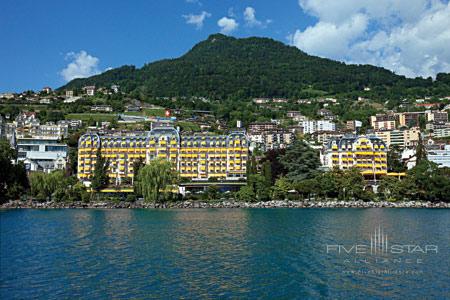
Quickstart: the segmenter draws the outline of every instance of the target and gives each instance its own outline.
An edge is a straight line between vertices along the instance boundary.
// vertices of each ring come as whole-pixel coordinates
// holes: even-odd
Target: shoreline
[[[66,202],[42,202],[30,201],[26,202],[18,201],[11,201],[0,206],[1,209],[78,209],[82,208],[87,209],[197,209],[220,208],[446,208],[450,208],[450,203],[442,202],[405,201],[399,202],[377,201],[364,202],[360,200],[356,201],[339,201],[335,200],[313,201],[274,200],[263,202],[244,202],[228,200],[214,202],[198,201],[188,201],[157,203],[146,203],[142,201],[132,202],[94,202],[90,203],[76,202],[64,203]]]

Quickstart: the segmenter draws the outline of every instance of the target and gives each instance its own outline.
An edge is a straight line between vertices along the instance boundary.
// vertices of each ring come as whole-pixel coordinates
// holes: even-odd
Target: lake
[[[76,299],[187,298],[191,299],[204,298],[299,298],[436,298],[450,298],[450,209],[344,209],[191,209],[181,210],[124,209],[0,210],[0,299]]]

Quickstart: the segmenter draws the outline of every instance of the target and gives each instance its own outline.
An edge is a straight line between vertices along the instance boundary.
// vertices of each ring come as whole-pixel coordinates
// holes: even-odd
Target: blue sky
[[[141,66],[145,63],[164,58],[178,57],[212,33],[222,32],[236,37],[267,36],[294,45],[311,54],[353,63],[369,63],[382,66],[408,76],[433,76],[438,72],[450,72],[450,7],[447,0],[386,0],[382,7],[374,0],[285,0],[281,1],[267,0],[223,0],[219,1],[195,0],[72,1],[50,0],[2,0],[0,7],[0,92],[17,91],[28,89],[38,90],[47,85],[55,88],[64,84],[69,78],[86,76],[126,64]]]

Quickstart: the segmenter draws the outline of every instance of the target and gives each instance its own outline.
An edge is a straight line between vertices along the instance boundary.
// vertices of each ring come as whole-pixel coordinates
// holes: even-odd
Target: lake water
[[[69,299],[86,298],[90,299],[163,298],[267,298],[370,298],[437,299],[450,298],[450,210],[446,209],[221,209],[199,210],[99,210],[68,209],[64,210],[0,210],[1,239],[0,274],[0,299]],[[379,247],[374,247],[376,238],[384,243]],[[355,245],[359,245],[358,253],[354,253]]]

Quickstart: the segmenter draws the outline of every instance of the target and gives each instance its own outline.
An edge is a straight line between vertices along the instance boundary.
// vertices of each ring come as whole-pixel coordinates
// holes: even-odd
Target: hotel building
[[[337,167],[342,170],[347,170],[351,168],[358,168],[364,176],[369,179],[387,174],[387,148],[384,142],[379,138],[371,136],[345,136],[341,138],[329,141],[325,148],[323,158],[323,165],[331,169]]]
[[[109,174],[110,178],[122,181],[124,179],[132,181],[134,176],[133,163],[140,158],[147,163],[156,158],[162,158],[171,162],[174,169],[178,171],[181,177],[193,180],[207,180],[213,178],[224,180],[233,180],[246,179],[246,166],[248,155],[248,143],[245,135],[240,132],[235,132],[228,135],[180,135],[176,129],[169,127],[158,127],[148,132],[134,135],[122,136],[101,136],[93,133],[80,136],[78,148],[78,178],[88,185],[92,177],[95,168],[97,148],[101,148],[102,155],[110,160]]]

